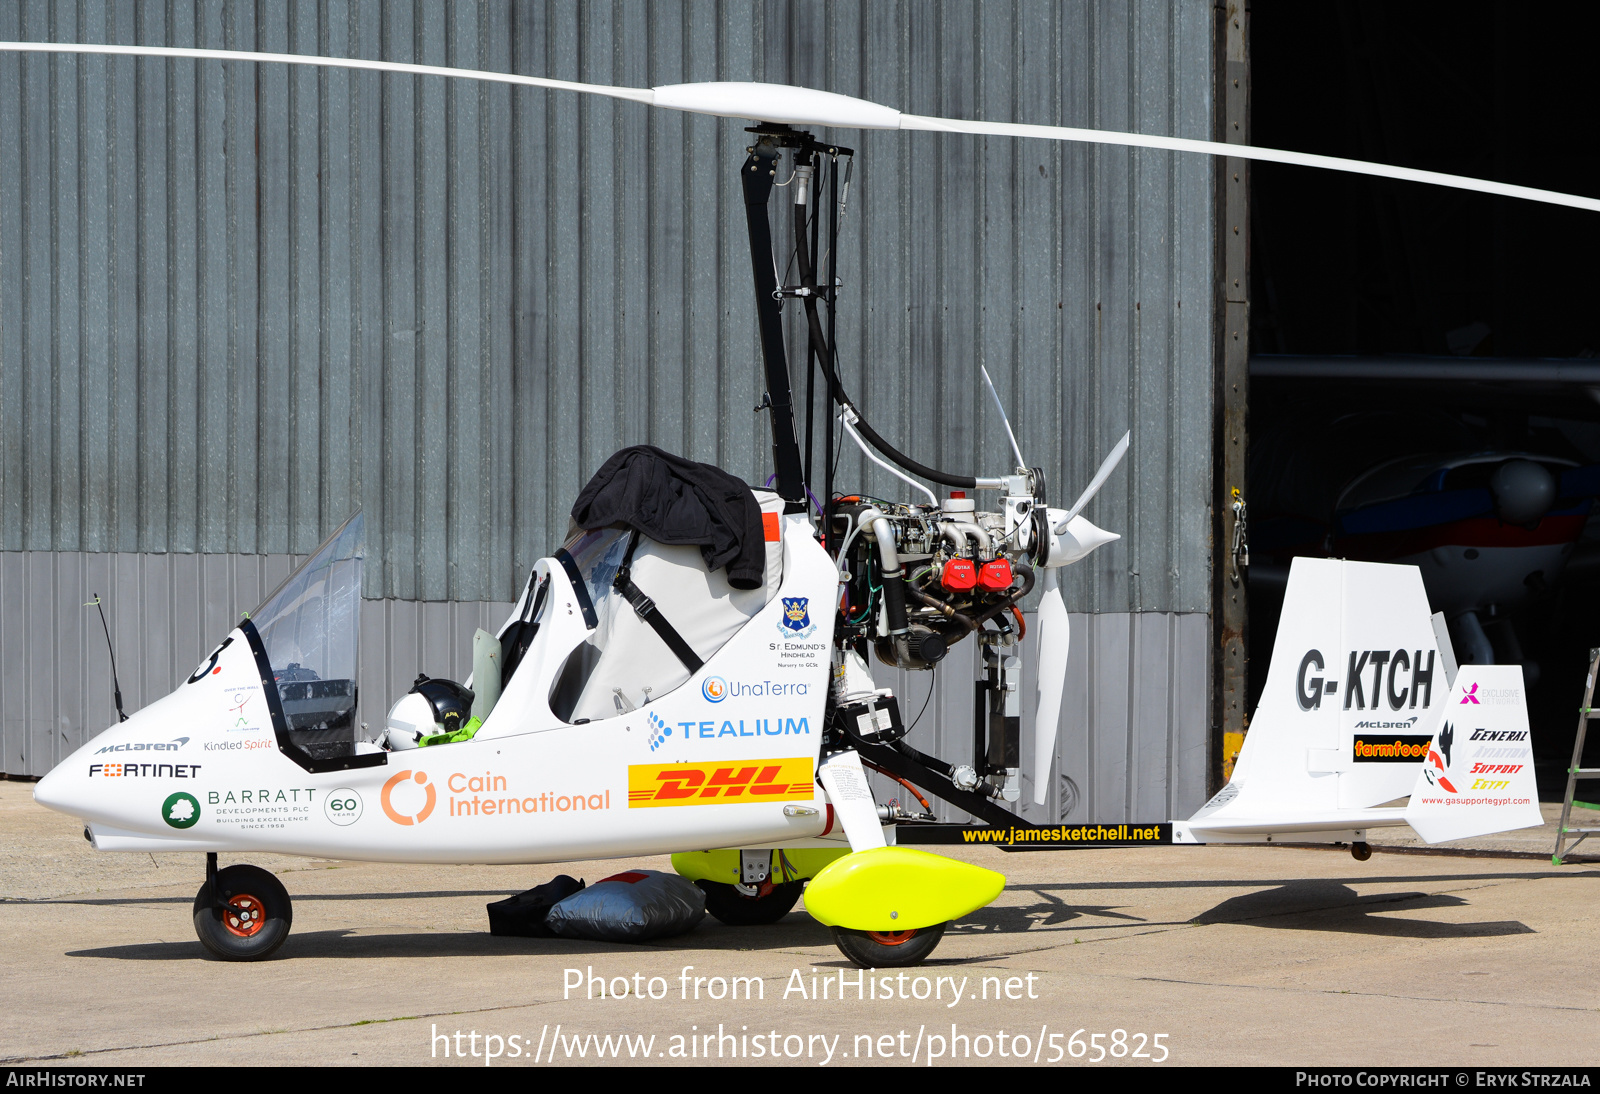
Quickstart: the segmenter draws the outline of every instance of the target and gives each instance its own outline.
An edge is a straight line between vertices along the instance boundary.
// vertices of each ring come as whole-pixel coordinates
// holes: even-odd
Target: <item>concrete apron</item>
[[[1592,1062],[1600,989],[1572,968],[1600,942],[1592,916],[1600,868],[1527,859],[1377,853],[1365,864],[1337,851],[1239,846],[1025,853],[959,848],[956,855],[1006,873],[1010,883],[997,903],[954,925],[924,967],[862,977],[842,959],[824,930],[799,909],[773,927],[728,928],[709,918],[686,937],[643,946],[490,937],[483,904],[565,872],[593,881],[629,865],[670,869],[664,858],[534,867],[390,866],[258,856],[250,861],[279,873],[295,901],[294,933],[273,961],[236,965],[205,959],[190,922],[190,904],[203,876],[200,857],[95,854],[71,820],[33,805],[28,784],[0,784],[0,932],[5,940],[0,1005],[9,1020],[0,1055],[12,1061],[128,1066],[167,1064],[535,1064],[674,1063],[924,1064],[1056,1063],[1152,1066],[1157,1033],[1171,1064],[1571,1064]]]

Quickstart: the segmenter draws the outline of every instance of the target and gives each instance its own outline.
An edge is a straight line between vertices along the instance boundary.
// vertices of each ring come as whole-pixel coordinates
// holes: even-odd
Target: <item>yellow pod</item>
[[[982,867],[906,847],[891,846],[854,852],[831,864],[817,874],[803,894],[807,911],[823,925],[870,931],[899,931],[929,927],[958,919],[992,902],[1004,888],[1005,876]]]

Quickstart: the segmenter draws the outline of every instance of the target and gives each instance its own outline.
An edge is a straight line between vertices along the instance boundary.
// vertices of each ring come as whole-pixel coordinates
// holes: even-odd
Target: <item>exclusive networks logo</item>
[[[1484,688],[1479,691],[1479,683],[1475,681],[1464,694],[1460,705],[1486,705],[1497,706],[1512,705],[1522,701],[1522,692],[1516,688]]]
[[[397,824],[409,826],[422,823],[430,816],[435,807],[437,797],[435,787],[429,783],[426,773],[419,770],[414,772],[408,769],[398,772],[384,784],[380,797],[382,809],[389,819]],[[425,799],[421,808],[413,813],[401,813],[395,806],[393,799],[394,793],[408,781],[413,781],[425,790]]]
[[[727,682],[724,678],[717,676],[709,676],[702,684],[702,696],[708,701],[714,703],[721,703],[728,696],[728,687]]]

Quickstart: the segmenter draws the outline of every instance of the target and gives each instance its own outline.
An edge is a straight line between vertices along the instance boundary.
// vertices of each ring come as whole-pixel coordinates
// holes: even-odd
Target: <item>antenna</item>
[[[117,676],[115,662],[114,649],[103,609],[102,602],[98,593],[94,593],[91,602],[87,602],[82,606],[95,606],[99,612],[107,642],[110,656],[114,699],[120,722],[126,722],[128,718],[123,708],[123,701]]]
[[[1027,467],[1002,403],[994,386],[985,366],[980,363],[980,371],[994,401],[1006,430],[1009,440],[1017,461],[1016,465],[1019,471]]]

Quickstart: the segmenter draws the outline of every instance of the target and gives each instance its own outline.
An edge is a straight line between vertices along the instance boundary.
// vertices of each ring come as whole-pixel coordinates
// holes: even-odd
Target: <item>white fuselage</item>
[[[836,590],[835,570],[803,517],[783,517],[784,570],[781,591],[684,684],[635,711],[573,726],[551,713],[549,697],[567,656],[589,634],[565,571],[551,559],[540,560],[538,577],[550,582],[539,633],[473,740],[384,754],[381,765],[315,773],[282,751],[256,660],[242,630],[172,694],[104,732],[64,760],[36,786],[41,804],[85,819],[96,847],[111,850],[257,851],[369,860],[448,863],[527,863],[835,839],[815,772],[821,744]],[[813,627],[801,638],[792,623],[797,604],[809,610]]]

